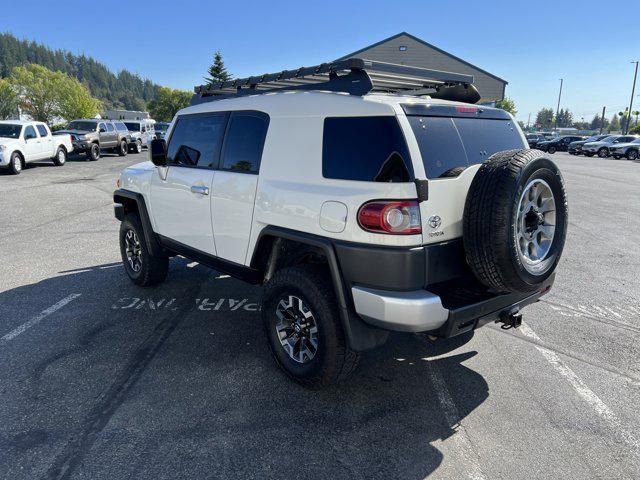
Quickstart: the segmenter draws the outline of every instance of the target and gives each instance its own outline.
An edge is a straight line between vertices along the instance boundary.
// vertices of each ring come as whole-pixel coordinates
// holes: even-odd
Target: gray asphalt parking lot
[[[514,331],[490,325],[462,338],[432,342],[420,335],[393,335],[385,347],[368,353],[350,382],[321,392],[310,392],[288,381],[270,359],[257,310],[260,290],[180,258],[172,259],[168,281],[152,290],[131,285],[121,266],[111,197],[119,170],[146,157],[146,153],[121,157],[107,155],[94,163],[72,159],[62,169],[44,163],[17,176],[0,175],[2,260],[0,275],[0,479],[221,478],[476,478],[638,478],[640,474],[640,289],[638,237],[640,229],[640,162],[554,155],[567,181],[571,225],[555,288],[542,301],[524,310],[524,327]]]

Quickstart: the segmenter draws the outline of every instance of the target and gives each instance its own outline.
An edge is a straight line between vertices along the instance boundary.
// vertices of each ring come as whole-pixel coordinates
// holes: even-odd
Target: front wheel
[[[9,168],[9,172],[15,175],[16,175],[20,174],[23,168],[23,164],[21,156],[16,152],[14,152],[11,157],[8,168]]]
[[[87,152],[86,151],[87,159],[87,160],[92,161],[96,161],[99,159],[100,155],[100,148],[98,144],[91,144],[91,146]]]
[[[131,146],[131,152],[136,153],[138,154],[142,152],[142,143],[140,140],[136,140],[133,146]]]
[[[126,156],[128,152],[128,148],[126,140],[122,140],[116,150],[117,150],[117,154],[120,156]]]
[[[62,166],[66,163],[67,157],[67,152],[65,148],[63,147],[59,147],[57,151],[55,156],[53,158],[53,162],[55,166]]]
[[[638,157],[638,151],[636,150],[630,149],[626,154],[626,158],[629,160],[636,160]]]
[[[139,218],[136,214],[128,214],[122,222],[120,226],[120,245],[121,255],[124,267],[127,274],[133,283],[140,286],[150,286],[160,283],[165,280],[168,272],[169,259],[165,256],[153,256],[149,251],[145,239],[143,228]]]
[[[597,153],[599,158],[605,158],[609,156],[609,152],[608,148],[604,147],[603,147],[599,149]]]
[[[548,153],[553,154],[556,152],[556,147],[555,147],[552,146],[548,148]]]
[[[263,292],[261,314],[270,349],[277,364],[290,378],[308,388],[319,389],[338,382],[346,378],[357,366],[358,354],[349,348],[342,326],[331,281],[325,268],[319,265],[299,265],[279,270],[266,285]]]

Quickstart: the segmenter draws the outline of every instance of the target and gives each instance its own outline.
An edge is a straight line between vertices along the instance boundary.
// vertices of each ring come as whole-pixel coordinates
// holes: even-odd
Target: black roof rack
[[[196,87],[192,104],[202,103],[234,96],[249,95],[284,90],[321,90],[348,93],[354,95],[364,95],[372,91],[423,95],[428,94],[434,97],[456,100],[460,91],[464,91],[464,101],[474,103],[481,98],[473,85],[473,75],[454,73],[356,58],[352,58],[308,67],[221,82]]]

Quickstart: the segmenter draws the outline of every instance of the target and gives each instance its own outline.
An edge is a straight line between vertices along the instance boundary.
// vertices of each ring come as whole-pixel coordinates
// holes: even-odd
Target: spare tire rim
[[[276,312],[277,322],[275,327],[278,338],[283,348],[292,360],[298,363],[304,364],[309,362],[315,357],[318,347],[318,330],[316,321],[312,312],[299,297],[289,295],[280,299],[276,307]]]
[[[541,179],[535,179],[527,184],[519,200],[516,224],[516,238],[519,257],[525,269],[532,274],[541,274],[541,264],[549,256],[555,232],[556,214],[556,208],[554,195],[548,183]]]
[[[142,265],[142,251],[140,242],[138,236],[135,231],[131,230],[127,230],[125,237],[125,253],[129,264],[131,268],[134,272],[140,272]]]

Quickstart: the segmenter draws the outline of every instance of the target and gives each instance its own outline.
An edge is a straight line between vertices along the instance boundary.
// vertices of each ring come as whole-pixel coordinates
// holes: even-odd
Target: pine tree
[[[214,60],[208,71],[209,76],[204,78],[208,85],[218,82],[227,81],[231,79],[231,76],[227,70],[224,64],[220,51],[216,51],[214,55]]]

